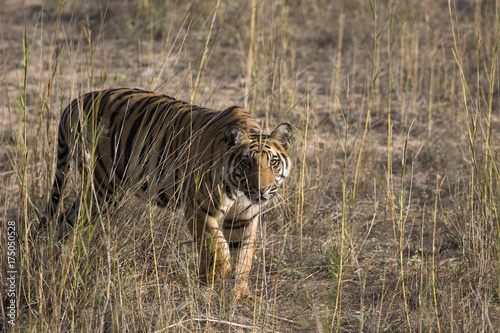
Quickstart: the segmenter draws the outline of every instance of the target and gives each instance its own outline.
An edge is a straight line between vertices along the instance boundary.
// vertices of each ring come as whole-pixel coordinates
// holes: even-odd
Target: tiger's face
[[[233,191],[242,192],[247,198],[253,202],[264,202],[272,199],[278,191],[278,187],[288,175],[290,170],[291,165],[290,158],[286,151],[288,149],[292,132],[292,128],[290,124],[286,123],[282,123],[275,128],[270,134],[254,134],[248,135],[237,125],[229,126],[226,132],[226,144],[230,149],[226,179],[226,184],[230,186]]]

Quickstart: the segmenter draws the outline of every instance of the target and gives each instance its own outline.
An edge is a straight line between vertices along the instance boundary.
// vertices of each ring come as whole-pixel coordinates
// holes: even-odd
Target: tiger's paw
[[[234,296],[234,301],[243,301],[253,303],[261,300],[261,298],[252,294],[248,286],[248,283],[244,283],[240,284],[235,287]]]

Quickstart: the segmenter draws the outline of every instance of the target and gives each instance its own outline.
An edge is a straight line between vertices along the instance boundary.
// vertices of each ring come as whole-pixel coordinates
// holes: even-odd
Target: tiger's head
[[[228,126],[225,132],[225,140],[229,153],[226,162],[226,170],[229,170],[225,178],[226,188],[230,187],[231,192],[242,193],[249,199],[254,202],[264,202],[272,199],[278,190],[278,187],[288,175],[291,167],[291,161],[287,152],[292,134],[293,130],[291,125],[287,123],[282,123],[275,128],[270,134],[248,134],[240,126],[235,124]]]

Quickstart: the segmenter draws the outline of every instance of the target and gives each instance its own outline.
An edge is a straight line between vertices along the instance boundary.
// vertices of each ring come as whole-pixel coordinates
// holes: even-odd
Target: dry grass
[[[487,332],[500,330],[499,141],[498,47],[500,40],[499,2],[493,1],[398,1],[394,2],[360,1],[295,0],[235,1],[165,1],[157,0],[119,1],[23,1],[5,0],[0,9],[1,70],[0,129],[0,191],[1,225],[3,326],[15,332],[38,331],[189,332],[193,331],[360,332]],[[284,120],[293,123],[297,129],[292,150],[294,168],[282,191],[284,200],[263,216],[251,279],[255,292],[262,296],[262,302],[231,304],[231,280],[212,287],[200,286],[194,277],[195,254],[181,215],[161,209],[128,195],[112,218],[104,215],[101,223],[80,222],[73,237],[59,244],[54,239],[55,225],[36,237],[31,233],[47,201],[54,170],[57,120],[64,106],[77,95],[97,88],[122,86],[147,88],[216,109],[239,103],[257,117],[265,128]],[[16,222],[16,297],[9,297],[8,222]],[[12,298],[16,303],[16,325],[8,324],[8,305]]]

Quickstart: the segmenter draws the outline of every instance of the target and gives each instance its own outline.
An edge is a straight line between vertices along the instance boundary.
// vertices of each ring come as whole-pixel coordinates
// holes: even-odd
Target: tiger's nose
[[[261,194],[265,194],[270,188],[270,186],[263,186],[265,187],[261,187],[259,191],[260,191]]]

